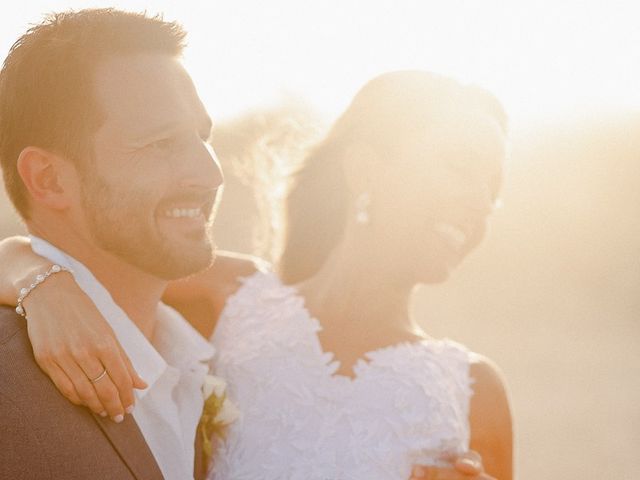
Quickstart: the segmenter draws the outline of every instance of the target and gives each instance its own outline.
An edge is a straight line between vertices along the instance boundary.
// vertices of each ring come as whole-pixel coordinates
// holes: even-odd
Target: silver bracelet
[[[71,270],[63,266],[57,264],[53,264],[44,274],[38,274],[30,285],[31,286],[27,287],[21,288],[19,296],[17,300],[17,305],[15,309],[16,313],[26,318],[26,313],[23,306],[23,302],[26,298],[33,290],[47,279],[52,275],[59,272],[66,271],[72,273]]]

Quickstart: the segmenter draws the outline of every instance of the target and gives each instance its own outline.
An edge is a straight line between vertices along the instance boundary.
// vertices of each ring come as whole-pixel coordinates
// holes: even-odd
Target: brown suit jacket
[[[160,480],[163,476],[136,423],[129,414],[120,425],[92,414],[87,408],[75,406],[60,394],[54,385],[35,363],[27,334],[25,319],[19,316],[10,308],[0,306],[0,478],[16,480],[25,479],[63,479],[67,480],[90,479],[119,479]]]

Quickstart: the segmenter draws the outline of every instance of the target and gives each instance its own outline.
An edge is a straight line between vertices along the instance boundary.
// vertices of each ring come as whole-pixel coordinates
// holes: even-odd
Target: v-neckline
[[[334,372],[339,370],[343,363],[334,352],[325,348],[317,332],[323,328],[318,318],[309,311],[306,305],[306,300],[296,286],[282,284],[275,272],[264,272],[258,271],[241,279],[243,284],[234,294],[229,297],[219,317],[224,318],[228,306],[231,300],[246,295],[245,289],[260,277],[270,277],[276,281],[278,289],[283,289],[276,297],[291,297],[297,301],[296,306],[304,318],[303,322],[312,341],[315,345],[319,362],[326,373],[327,378],[336,382],[343,382],[353,385],[362,378],[362,369],[371,368],[376,359],[368,358],[385,350],[391,350],[395,351],[405,348],[415,347],[430,348],[437,344],[441,344],[447,340],[429,337],[413,340],[401,340],[389,345],[379,347],[363,352],[351,366],[352,376]],[[215,341],[217,327],[212,333],[209,341]],[[330,374],[329,367],[333,364],[337,364],[336,368]],[[301,319],[294,316],[293,321],[300,321]]]
[[[292,288],[292,295],[300,300],[299,307],[304,316],[309,332],[314,342],[319,353],[319,359],[325,368],[325,371],[332,363],[338,365],[332,374],[327,372],[328,379],[354,384],[360,380],[361,376],[358,370],[371,367],[374,360],[371,356],[385,350],[392,350],[394,351],[412,346],[420,346],[424,347],[440,341],[431,337],[413,340],[401,340],[391,344],[370,349],[360,354],[350,368],[352,375],[348,375],[341,373],[336,373],[343,365],[342,360],[338,359],[336,353],[325,348],[318,333],[323,328],[320,320],[311,313],[306,305],[306,300],[297,288]]]

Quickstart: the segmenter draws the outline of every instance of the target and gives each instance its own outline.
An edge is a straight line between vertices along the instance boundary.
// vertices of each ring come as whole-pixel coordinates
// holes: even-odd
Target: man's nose
[[[188,155],[188,158],[184,159],[183,168],[180,183],[182,187],[199,187],[209,189],[216,189],[223,185],[224,179],[222,171],[216,155],[212,147],[207,142],[199,141],[191,150]]]

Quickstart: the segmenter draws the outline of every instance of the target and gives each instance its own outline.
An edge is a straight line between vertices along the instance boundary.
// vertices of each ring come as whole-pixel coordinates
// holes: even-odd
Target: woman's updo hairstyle
[[[345,228],[349,204],[348,191],[343,169],[344,155],[349,146],[357,142],[363,143],[393,161],[393,151],[408,134],[420,132],[428,134],[429,127],[442,120],[442,115],[455,107],[481,111],[493,117],[505,133],[507,120],[502,107],[494,96],[479,87],[462,85],[452,79],[425,71],[399,71],[382,74],[370,81],[358,92],[345,112],[338,118],[325,137],[315,146],[292,174],[284,207],[284,231],[278,272],[285,283],[297,283],[315,274],[340,240]]]

